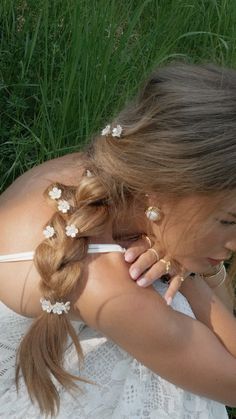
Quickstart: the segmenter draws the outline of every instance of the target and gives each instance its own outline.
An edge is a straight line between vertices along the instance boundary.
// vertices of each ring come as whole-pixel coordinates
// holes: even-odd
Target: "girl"
[[[236,321],[233,315],[232,280],[235,270],[233,260],[230,275],[226,275],[223,261],[230,258],[236,249],[236,110],[236,71],[212,65],[194,65],[175,63],[156,70],[147,80],[138,96],[93,140],[87,150],[50,161],[32,169],[16,180],[1,196],[0,214],[1,242],[0,246],[1,310],[1,393],[0,416],[15,418],[41,418],[48,414],[61,418],[143,418],[148,419],[181,418],[222,419],[228,417],[224,404],[236,407]],[[17,392],[14,382],[15,359],[18,346],[16,373]],[[163,279],[163,274],[169,274],[170,284]]]

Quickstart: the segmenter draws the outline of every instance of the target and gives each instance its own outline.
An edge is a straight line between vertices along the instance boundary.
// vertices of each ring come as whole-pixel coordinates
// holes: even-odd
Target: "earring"
[[[162,217],[162,214],[160,208],[156,207],[150,206],[145,212],[147,218],[152,221],[160,221]]]

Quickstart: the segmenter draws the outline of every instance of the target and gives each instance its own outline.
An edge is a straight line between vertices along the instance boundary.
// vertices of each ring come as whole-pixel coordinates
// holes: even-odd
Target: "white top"
[[[85,359],[84,366],[79,369],[76,352],[73,345],[69,345],[64,357],[65,368],[72,374],[80,375],[94,381],[97,385],[78,383],[83,392],[79,392],[74,395],[69,393],[58,384],[56,384],[61,401],[59,414],[55,418],[60,419],[183,419],[227,419],[228,415],[224,405],[206,398],[195,395],[172,384],[151,371],[99,332],[91,329],[81,322],[72,322],[79,336]],[[0,302],[0,375],[1,379],[0,392],[0,418],[23,419],[44,419],[37,406],[31,403],[24,383],[21,379],[18,396],[17,394],[14,381],[16,352],[20,341],[31,325],[32,320],[17,314]],[[194,318],[194,315],[188,302],[182,294],[178,292],[172,303],[172,308]],[[27,260],[33,260],[34,251],[0,256],[1,262]],[[100,245],[90,245],[88,253],[115,251],[121,252],[125,251],[118,245]],[[154,289],[163,296],[166,291],[167,285],[158,280],[153,285]]]
[[[125,253],[126,249],[121,247],[121,246],[114,244],[91,244],[89,245],[88,246],[88,254],[95,253],[118,252]],[[28,252],[14,253],[10,254],[0,255],[0,263],[3,262],[9,262],[24,261],[33,260],[35,251],[30,251]]]

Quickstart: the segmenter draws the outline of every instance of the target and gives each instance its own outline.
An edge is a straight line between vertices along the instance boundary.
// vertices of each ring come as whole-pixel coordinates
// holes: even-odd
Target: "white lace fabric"
[[[221,404],[185,391],[170,383],[148,369],[112,342],[97,332],[78,322],[72,322],[79,334],[85,357],[84,369],[79,370],[76,353],[72,345],[65,353],[65,366],[69,371],[95,381],[97,385],[78,383],[83,392],[69,393],[58,385],[61,403],[57,419],[177,419],[224,419],[228,418],[225,406]],[[23,381],[20,381],[19,395],[17,395],[14,382],[16,350],[22,337],[30,326],[32,320],[14,313],[0,302],[1,327],[0,332],[0,418],[7,419],[44,419],[37,406],[31,403]],[[184,313],[189,316],[194,317],[193,313],[187,301],[181,294],[177,293],[172,304],[173,308]],[[163,295],[166,289],[166,285],[157,280],[154,285],[157,292]]]

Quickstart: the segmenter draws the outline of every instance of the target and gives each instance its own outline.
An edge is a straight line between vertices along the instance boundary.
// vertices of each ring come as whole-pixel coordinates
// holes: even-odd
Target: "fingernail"
[[[125,255],[125,261],[130,262],[132,262],[134,257],[134,254],[131,252],[126,252]]]
[[[166,298],[165,296],[165,299],[167,303],[168,306],[171,305],[172,301],[173,301],[172,297],[171,297]]]
[[[146,278],[142,277],[144,278],[141,278],[135,282],[140,286],[144,286],[147,285],[147,281]]]
[[[137,269],[135,268],[131,270],[130,269],[130,274],[133,279],[137,279],[139,277],[140,273],[141,272]]]

